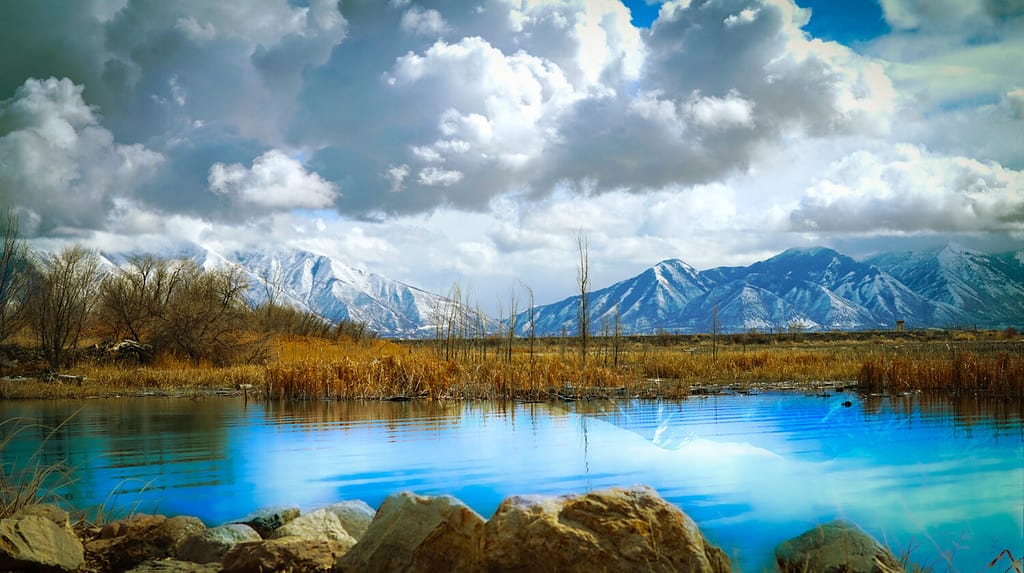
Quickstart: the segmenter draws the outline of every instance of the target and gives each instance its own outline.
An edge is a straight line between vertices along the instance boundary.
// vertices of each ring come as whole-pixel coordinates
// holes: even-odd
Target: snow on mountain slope
[[[592,334],[600,334],[604,330],[614,330],[617,313],[623,334],[648,333],[660,328],[668,328],[682,319],[686,307],[691,300],[707,291],[713,284],[702,277],[698,271],[682,261],[674,259],[663,261],[634,277],[588,294],[592,330]],[[578,296],[567,298],[557,303],[536,307],[535,319],[537,334],[558,335],[564,332],[574,335],[578,333]],[[525,311],[517,316],[517,331],[522,335],[529,331],[529,312]]]
[[[400,282],[341,263],[326,256],[295,249],[280,249],[272,251],[248,251],[229,253],[226,258],[257,278],[259,287],[253,290],[274,293],[296,301],[332,322],[347,320],[366,323],[369,329],[383,336],[398,337],[420,337],[433,335],[435,309],[442,308],[446,302],[444,298]]]
[[[448,302],[444,298],[400,282],[346,265],[323,255],[297,249],[281,248],[220,253],[196,244],[181,244],[154,255],[162,258],[189,259],[207,270],[232,265],[239,269],[251,283],[247,298],[254,304],[261,304],[273,296],[276,301],[310,311],[332,322],[347,320],[366,323],[369,330],[386,337],[421,337],[434,335],[435,309],[443,308]],[[103,253],[103,257],[115,266],[125,266],[137,252]]]
[[[1000,326],[1020,321],[1024,314],[1024,266],[1014,253],[991,255],[964,248],[952,243],[940,249],[922,252],[889,253],[872,257],[866,261],[883,269],[909,288],[936,303],[951,316],[941,315],[933,322],[951,324],[975,323],[984,326]]]
[[[1024,324],[1024,252],[989,255],[953,246],[922,253],[890,253],[859,261],[827,248],[792,249],[746,267],[723,267],[699,271],[677,259],[665,260],[635,276],[588,294],[592,335],[612,331],[618,319],[623,334],[647,334],[662,330],[674,332],[710,332],[716,313],[720,331],[783,330],[795,324],[806,330],[893,328],[896,320],[904,320],[910,328],[972,324],[991,326]],[[371,330],[388,337],[433,337],[438,316],[453,303],[445,298],[371,272],[361,270],[319,254],[288,248],[219,253],[196,244],[177,245],[156,256],[190,259],[206,269],[235,264],[251,281],[250,298],[257,305],[271,295],[281,302],[314,312],[332,321],[349,320],[365,322]],[[578,296],[533,308],[537,335],[578,334]],[[529,310],[517,314],[516,329],[521,336],[530,331]],[[130,253],[102,253],[112,266],[128,264]],[[486,331],[497,331],[498,324],[488,317]]]

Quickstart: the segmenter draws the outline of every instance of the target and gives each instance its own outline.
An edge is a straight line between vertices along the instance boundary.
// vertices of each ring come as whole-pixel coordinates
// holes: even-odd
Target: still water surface
[[[67,421],[52,437],[43,427],[17,433],[2,453],[4,463],[20,463],[41,447],[44,462],[66,461],[75,468],[76,481],[64,494],[79,508],[106,503],[120,510],[194,515],[214,525],[267,505],[296,504],[307,510],[344,499],[363,499],[375,507],[390,493],[405,490],[426,494],[454,494],[487,518],[505,496],[523,493],[568,493],[613,486],[649,484],[695,519],[708,537],[725,549],[744,572],[770,568],[772,547],[814,525],[840,517],[852,520],[898,551],[913,548],[912,558],[937,570],[980,571],[1003,549],[1024,554],[1024,429],[1022,404],[927,397],[861,398],[843,393],[826,399],[792,394],[765,394],[757,396],[721,396],[675,401],[603,401],[551,404],[405,402],[255,403],[232,399],[187,400],[151,398],[0,403],[0,419],[22,418],[51,428]],[[12,425],[3,425],[0,438],[10,437]]]

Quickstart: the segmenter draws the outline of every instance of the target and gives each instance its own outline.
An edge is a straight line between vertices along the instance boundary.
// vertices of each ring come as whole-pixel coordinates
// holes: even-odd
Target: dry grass
[[[1020,395],[1024,373],[1024,345],[978,333],[959,343],[953,337],[913,338],[876,334],[855,337],[830,334],[760,340],[744,335],[719,340],[715,350],[708,336],[628,338],[616,351],[610,339],[593,339],[585,370],[581,365],[579,349],[571,339],[539,339],[532,354],[526,340],[517,340],[509,357],[499,352],[496,341],[467,341],[446,360],[431,341],[336,340],[280,334],[269,340],[264,364],[213,367],[165,356],[145,368],[84,363],[71,372],[74,376],[51,379],[0,379],[0,398],[72,398],[121,395],[190,395],[219,393],[250,385],[255,395],[271,399],[368,399],[395,398],[544,400],[555,397],[563,398],[632,396],[677,398],[689,395],[691,388],[742,387],[761,385],[817,387],[821,382],[858,382],[869,392],[898,392],[917,390],[982,391],[1000,395]]]
[[[46,442],[61,428],[44,428],[27,420],[14,418],[0,422],[0,519],[11,516],[26,506],[38,503],[58,501],[56,491],[71,483],[71,471],[62,463],[44,463],[41,456]],[[10,458],[3,454],[11,442],[20,432],[45,430],[46,434],[41,443],[26,461],[17,466]]]
[[[968,351],[958,352],[945,356],[912,356],[872,357],[864,362],[857,376],[858,383],[865,389],[872,392],[897,393],[918,390],[938,390],[952,392],[990,393],[1002,396],[1024,396],[1024,355],[1008,352],[1000,352],[990,355],[983,355]]]

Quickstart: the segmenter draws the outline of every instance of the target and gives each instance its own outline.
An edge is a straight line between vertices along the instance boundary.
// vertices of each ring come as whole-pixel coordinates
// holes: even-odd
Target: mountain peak
[[[949,241],[944,247],[939,250],[939,256],[956,256],[971,255],[975,256],[984,255],[982,252],[965,247],[959,243],[954,241]]]
[[[829,257],[839,257],[843,256],[838,252],[830,248],[818,246],[814,247],[802,247],[790,248],[771,258],[776,259],[802,257],[810,258]]]

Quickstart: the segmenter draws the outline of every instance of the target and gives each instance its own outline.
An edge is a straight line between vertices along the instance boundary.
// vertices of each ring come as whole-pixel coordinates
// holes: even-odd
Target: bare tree
[[[581,358],[582,366],[586,367],[588,340],[591,327],[590,320],[589,297],[588,293],[590,289],[589,266],[589,253],[588,240],[583,230],[578,230],[576,237],[578,254],[577,269],[577,284],[580,294],[577,312],[577,321],[581,346]]]
[[[25,322],[25,300],[28,290],[30,263],[27,246],[19,237],[19,232],[17,216],[12,210],[7,210],[0,218],[0,280],[0,344],[21,329]]]
[[[87,317],[92,309],[99,273],[98,256],[78,244],[64,249],[55,256],[43,258],[38,265],[38,272],[32,274],[27,310],[31,324],[44,357],[52,369],[57,369],[66,361],[67,353],[77,347]]]
[[[517,325],[517,315],[518,309],[517,304],[517,296],[514,286],[510,291],[510,301],[509,316],[506,343],[506,361],[511,363],[513,351],[513,346],[516,334],[515,333]]]
[[[146,256],[138,256],[129,260],[128,264],[103,277],[99,290],[99,313],[104,317],[109,334],[116,338],[127,336],[139,343],[147,343],[165,316],[168,304],[186,287],[188,266],[182,262]]]
[[[240,270],[233,266],[211,270],[203,270],[191,261],[177,262],[181,285],[169,295],[160,311],[154,335],[154,346],[172,349],[195,362],[208,360],[218,365],[239,357],[248,361],[255,358],[259,347],[246,343],[246,334],[250,332],[252,314],[245,297],[249,284]]]
[[[534,359],[536,331],[535,314],[536,313],[534,292],[532,288],[525,283],[520,282],[527,292],[529,300],[528,317],[529,324],[528,329],[529,353],[531,365],[533,364]]]

